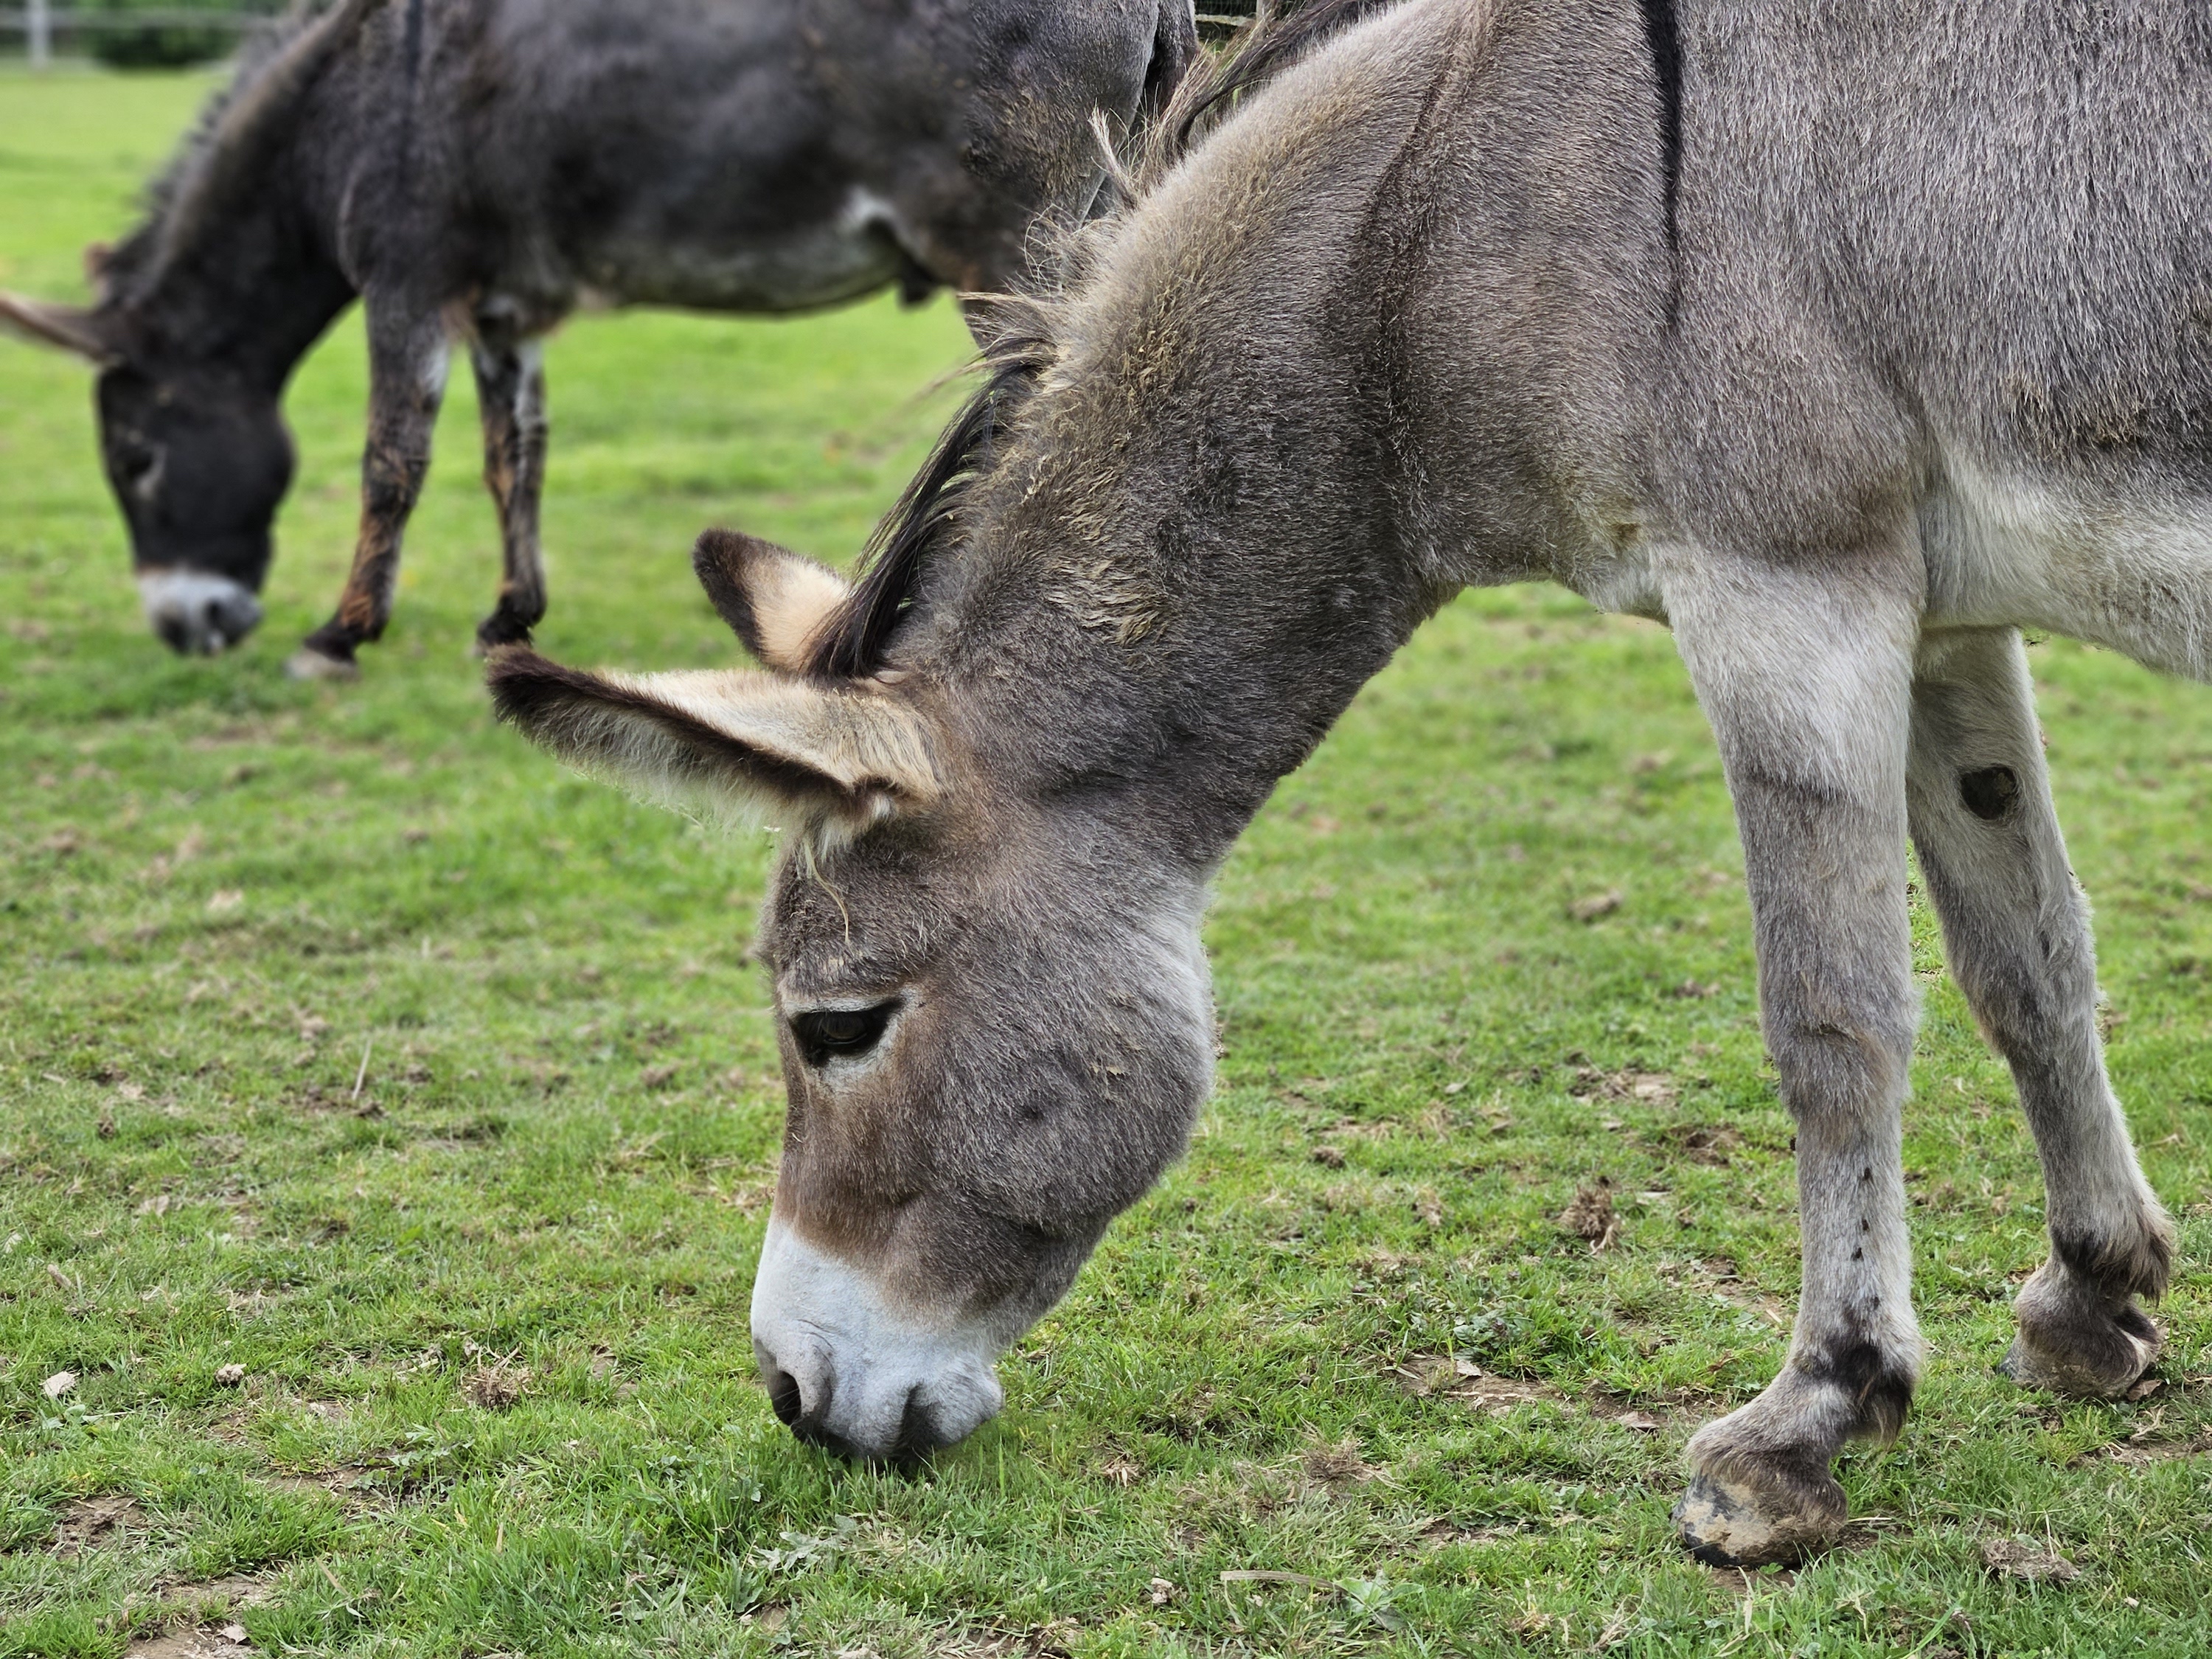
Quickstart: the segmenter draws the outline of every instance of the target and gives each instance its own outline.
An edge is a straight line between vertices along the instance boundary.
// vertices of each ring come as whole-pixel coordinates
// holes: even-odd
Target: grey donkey
[[[1796,1127],[1804,1271],[1794,1336],[1772,1385],[1693,1437],[1680,1534],[1710,1561],[1784,1560],[1834,1536],[1847,1508],[1831,1463],[1846,1440],[1896,1435],[1923,1363],[1911,1299],[1899,1128],[1917,1011],[1907,933],[1906,842],[1917,845],[1956,977],[2014,1075],[2044,1164],[2051,1255],[2019,1293],[2009,1370],[2025,1386],[2097,1396],[2126,1390],[2159,1356],[2162,1336],[2136,1304],[2166,1284],[2172,1231],[2137,1164],[2100,1055],[2091,933],[2052,811],[2019,629],[2057,629],[2197,677],[2212,661],[2212,11],[2187,0],[2046,9],[1978,0],[1846,8],[1805,0],[1412,0],[1397,7],[1324,6],[1177,98],[1199,137],[1139,169],[1124,210],[1073,238],[1044,295],[1004,307],[998,371],[891,522],[859,585],[740,536],[710,534],[698,551],[709,594],[769,672],[589,675],[516,652],[491,672],[499,710],[562,757],[698,811],[760,811],[791,832],[763,918],[789,1089],[785,1160],[754,1293],[753,1335],[777,1409],[805,1437],[890,1458],[960,1437],[1000,1405],[993,1361],[1063,1290],[1105,1227],[1178,1153],[1209,1085],[1212,1024],[1199,921],[1209,876],[1256,809],[1418,624],[1462,586],[1542,577],[1672,628],[1725,763],[1747,865],[1765,1035]]]
[[[334,616],[291,661],[297,675],[344,676],[390,618],[404,528],[423,483],[453,341],[467,343],[484,424],[484,478],[499,511],[505,564],[496,605],[478,632],[486,646],[526,640],[546,607],[538,512],[548,441],[541,338],[580,304],[641,303],[738,312],[786,312],[837,304],[895,283],[907,295],[999,288],[1020,276],[1034,220],[1085,212],[1103,175],[1095,118],[1122,131],[1165,99],[1197,48],[1188,0],[335,0],[303,3],[257,44],[155,189],[150,216],[123,244],[88,255],[99,303],[84,310],[0,295],[0,322],[95,362],[103,460],[130,528],[141,593],[155,630],[179,651],[221,651],[258,623],[273,516],[294,470],[279,398],[296,362],[356,296],[365,304],[372,382],[356,562]]]

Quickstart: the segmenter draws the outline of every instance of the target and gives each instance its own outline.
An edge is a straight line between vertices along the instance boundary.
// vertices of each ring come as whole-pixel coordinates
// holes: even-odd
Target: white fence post
[[[31,67],[37,70],[46,70],[51,63],[51,32],[50,0],[28,0],[27,18],[27,54]]]

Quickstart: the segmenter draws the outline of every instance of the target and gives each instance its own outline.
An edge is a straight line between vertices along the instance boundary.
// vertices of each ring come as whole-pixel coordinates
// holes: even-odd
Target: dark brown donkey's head
[[[762,924],[790,1101],[783,1164],[751,1306],[755,1347],[778,1413],[805,1438],[865,1457],[901,1457],[960,1438],[1000,1408],[994,1361],[1066,1289],[1112,1218],[1141,1195],[1181,1149],[1211,1079],[1212,1024],[1198,879],[1169,867],[1081,801],[1056,800],[993,757],[923,676],[830,682],[792,672],[814,626],[844,599],[844,583],[822,567],[748,538],[710,533],[697,560],[711,597],[770,671],[584,674],[518,649],[496,658],[489,677],[499,712],[563,759],[663,802],[710,817],[762,818],[786,834]]]
[[[340,50],[376,0],[343,0],[317,13],[304,8],[248,47],[238,77],[153,189],[150,216],[118,246],[88,248],[85,264],[97,301],[87,308],[0,293],[0,329],[78,356],[98,370],[95,395],[103,466],[128,526],[137,583],[149,624],[176,651],[216,653],[244,639],[263,617],[258,595],[271,562],[273,518],[294,475],[295,451],[280,406],[290,368],[353,297],[349,280],[292,212],[295,203],[267,183],[265,161],[296,156],[292,107],[301,87]]]
[[[249,635],[263,617],[258,595],[270,562],[272,520],[295,469],[292,442],[282,418],[276,386],[264,375],[210,365],[198,355],[174,349],[156,331],[115,306],[79,309],[0,294],[0,326],[82,356],[99,370],[95,392],[103,465],[129,528],[137,580],[149,624],[173,649],[188,653],[217,653]]]

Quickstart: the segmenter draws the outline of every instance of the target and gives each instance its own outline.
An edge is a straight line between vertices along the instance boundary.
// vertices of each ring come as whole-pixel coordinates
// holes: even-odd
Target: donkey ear
[[[95,313],[82,308],[53,304],[0,290],[0,325],[37,343],[68,350],[104,368],[119,361],[119,353],[107,337]]]
[[[735,670],[641,674],[586,673],[556,665],[521,647],[495,653],[487,677],[496,713],[563,761],[625,787],[661,805],[715,819],[763,819],[813,830],[834,825],[853,833],[897,810],[929,804],[943,789],[922,719],[905,705],[873,689],[827,687],[787,677]]]
[[[810,656],[810,644],[819,626],[844,604],[850,589],[843,579],[817,562],[737,531],[709,530],[701,536],[693,551],[694,569],[714,608],[753,655],[769,668],[787,672],[803,672]]]

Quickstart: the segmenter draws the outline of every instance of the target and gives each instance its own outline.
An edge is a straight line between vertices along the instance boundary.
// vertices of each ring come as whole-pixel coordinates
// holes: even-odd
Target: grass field
[[[1929,1375],[1902,1442],[1844,1462],[1856,1522],[1843,1547],[1794,1573],[1714,1574],[1678,1555],[1666,1519],[1689,1429],[1765,1383],[1780,1358],[1797,1276],[1789,1134],[1758,1040],[1740,856],[1714,751],[1666,635],[1544,590],[1471,595],[1427,627],[1267,810],[1223,873],[1211,928],[1227,1054],[1189,1159],[1114,1231],[1068,1299],[1005,1363],[1006,1415],[912,1480],[840,1467],[778,1427],[754,1376],[744,1316],[782,1109],[761,978],[745,953],[767,857],[571,778],[491,721],[465,645],[496,578],[465,376],[457,377],[392,632],[354,686],[288,684],[282,659],[334,599],[347,557],[364,380],[351,319],[304,366],[289,402],[303,453],[260,635],[233,658],[176,660],[142,626],[76,365],[0,342],[0,1656],[245,1651],[409,1656],[1379,1654],[2191,1655],[2212,1647],[2212,1047],[2211,695],[2057,641],[2033,653],[2076,868],[2099,906],[2116,1078],[2183,1242],[2160,1391],[2136,1404],[2060,1404],[1997,1377],[2011,1290],[2042,1257],[2039,1178],[2013,1097],[1915,915],[1926,1012],[1906,1141]],[[966,340],[949,309],[879,306],[776,325],[645,315],[580,319],[551,348],[551,654],[641,667],[735,661],[684,556],[698,528],[730,521],[838,560],[854,550],[941,418]],[[206,82],[0,74],[0,285],[75,293],[80,244],[112,234]],[[1622,1227],[1600,1254],[1554,1220],[1579,1189],[1608,1182]],[[1984,1547],[2012,1538],[2071,1560],[2070,1578],[1992,1571]]]

